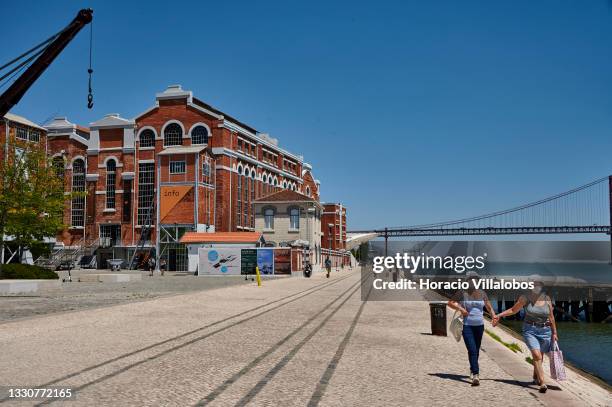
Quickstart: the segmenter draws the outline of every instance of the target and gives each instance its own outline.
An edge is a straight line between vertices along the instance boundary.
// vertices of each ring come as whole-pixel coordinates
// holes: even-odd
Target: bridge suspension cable
[[[398,235],[431,235],[454,234],[511,234],[534,233],[608,233],[610,226],[610,192],[609,177],[603,177],[561,193],[542,199],[507,209],[481,215],[440,222],[400,227],[392,227],[384,228],[385,234]],[[383,233],[383,228],[368,232]]]
[[[586,184],[546,198],[511,208],[482,215],[434,223],[414,225],[405,227],[390,227],[389,230],[398,229],[418,229],[441,228],[452,226],[491,227],[551,226],[588,225],[609,225],[608,186],[608,177],[602,177]]]

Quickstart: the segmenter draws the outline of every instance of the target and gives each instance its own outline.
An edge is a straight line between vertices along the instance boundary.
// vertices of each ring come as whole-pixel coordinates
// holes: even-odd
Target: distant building
[[[347,237],[346,232],[347,218],[346,211],[346,207],[340,203],[323,203],[323,211],[321,221],[321,231],[323,235],[322,240],[323,247],[332,250],[345,250]]]
[[[267,243],[275,246],[302,247],[309,250],[311,254],[311,264],[320,264],[321,242],[321,233],[320,225],[322,208],[318,201],[313,198],[294,191],[287,190],[274,193],[255,200],[254,206],[255,218],[255,229],[263,234]]]
[[[312,167],[299,156],[280,147],[277,140],[194,97],[191,92],[174,85],[157,94],[154,105],[133,119],[126,119],[117,114],[109,114],[86,128],[73,124],[63,117],[55,119],[44,128],[30,127],[33,138],[36,130],[48,134],[47,150],[57,166],[63,165],[66,191],[87,191],[87,196],[75,198],[65,206],[64,222],[69,227],[58,236],[58,241],[66,246],[98,245],[99,265],[103,267],[108,257],[130,259],[135,251],[156,248],[165,259],[169,270],[187,270],[187,249],[180,239],[186,232],[246,232],[255,230],[255,213],[252,205],[256,199],[280,191],[294,191],[319,201],[319,182],[312,176]]]
[[[14,148],[18,155],[28,144],[35,144],[43,148],[46,146],[46,129],[23,117],[8,112],[3,118],[0,118],[0,159],[3,160],[9,155],[9,148]]]
[[[18,157],[30,146],[35,145],[40,148],[45,149],[46,145],[46,130],[42,127],[31,121],[23,117],[8,112],[4,117],[0,117],[0,160],[5,160],[9,157]],[[0,262],[5,262],[32,261],[31,254],[29,251],[23,251],[20,259],[19,256],[19,251],[9,243],[14,238],[10,236],[4,236],[5,242],[4,250],[0,254]]]
[[[65,117],[57,117],[43,127],[24,118],[10,113],[0,120],[0,158],[6,157],[10,147],[20,152],[27,143],[36,143],[45,149],[64,179],[66,192],[87,192],[65,202],[64,222],[68,227],[57,235],[57,244],[75,250],[86,247],[88,252],[96,252],[99,267],[105,268],[107,259],[122,258],[129,262],[135,254],[144,255],[153,250],[165,259],[168,270],[188,271],[187,246],[180,240],[188,232],[263,232],[265,240],[280,245],[303,245],[314,264],[321,264],[324,250],[330,250],[327,224],[332,222],[331,247],[333,256],[339,256],[346,247],[346,209],[340,204],[319,205],[320,183],[313,177],[311,165],[303,161],[303,157],[279,147],[277,140],[194,97],[192,92],[175,85],[157,94],[154,105],[133,119],[126,119],[117,114],[109,114],[85,127],[72,123]],[[274,219],[274,228],[266,228],[266,219]]]

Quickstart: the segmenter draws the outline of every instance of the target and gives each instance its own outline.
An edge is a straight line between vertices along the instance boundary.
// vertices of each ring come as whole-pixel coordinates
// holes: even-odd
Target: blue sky
[[[94,110],[86,110],[88,41],[89,31],[85,29],[36,83],[13,111],[39,122],[55,115],[66,115],[71,120],[85,125],[112,111],[131,118],[153,105],[155,92],[178,82],[198,97],[280,140],[282,146],[305,157],[322,183],[322,199],[346,203],[349,209],[349,228],[416,224],[468,216],[510,207],[557,193],[612,173],[612,4],[606,0],[567,1],[314,2],[127,2],[23,1],[4,4],[1,29],[0,63],[8,60],[65,26],[82,6],[94,8]]]

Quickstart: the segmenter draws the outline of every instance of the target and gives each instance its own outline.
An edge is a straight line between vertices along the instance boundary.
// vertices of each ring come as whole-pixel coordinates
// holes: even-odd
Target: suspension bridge
[[[611,236],[612,224],[612,176],[607,176],[572,189],[549,197],[508,209],[477,216],[434,223],[397,227],[387,227],[370,230],[362,230],[348,231],[352,234],[374,234],[385,239],[385,255],[387,251],[389,237],[411,237],[493,235],[571,234],[606,234]],[[611,259],[612,257],[612,239],[611,241]]]

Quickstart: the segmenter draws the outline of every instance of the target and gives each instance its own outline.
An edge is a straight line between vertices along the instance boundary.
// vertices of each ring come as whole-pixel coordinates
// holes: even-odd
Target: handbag
[[[460,312],[456,310],[452,320],[451,321],[449,329],[451,333],[457,342],[461,341],[463,328],[464,323],[463,318]]]
[[[566,380],[566,373],[564,365],[563,354],[561,350],[559,349],[558,342],[554,341],[552,344],[552,348],[549,355],[550,365],[550,373],[552,378],[558,381]]]

